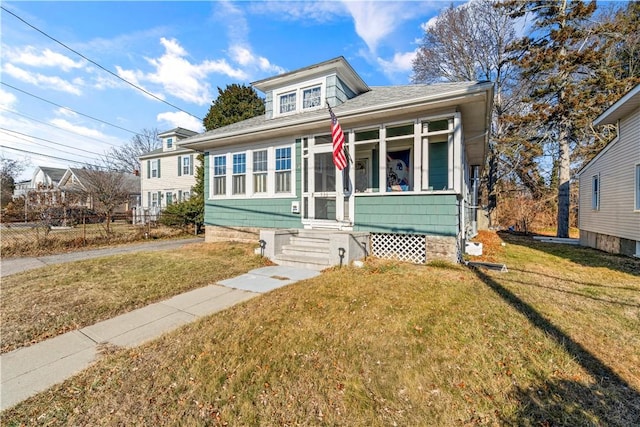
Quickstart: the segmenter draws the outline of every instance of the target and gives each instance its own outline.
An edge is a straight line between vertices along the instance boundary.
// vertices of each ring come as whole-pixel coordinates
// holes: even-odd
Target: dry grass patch
[[[76,329],[81,328],[183,292],[241,274],[251,269],[264,265],[264,260],[253,254],[253,245],[226,243],[211,244],[192,244],[179,250],[125,254],[55,265],[3,278],[1,292],[2,353]]]
[[[343,268],[327,271],[319,277],[276,290],[190,325],[149,344],[130,350],[110,351],[101,362],[77,376],[3,413],[7,425],[33,424],[60,425],[436,425],[637,425],[640,420],[640,401],[637,357],[640,347],[637,340],[628,341],[637,328],[637,312],[627,312],[640,304],[637,263],[626,266],[626,260],[606,257],[595,251],[573,257],[610,265],[594,272],[570,256],[528,246],[529,242],[507,241],[504,256],[511,273],[474,272],[461,266],[442,264],[423,266],[369,260],[364,269]],[[570,290],[584,286],[601,289],[607,297],[593,301],[591,293],[558,291],[565,286]],[[576,316],[565,315],[589,301],[594,304]],[[594,345],[588,340],[596,337],[603,342]],[[606,300],[625,301],[628,306]],[[544,287],[536,286],[544,278]]]

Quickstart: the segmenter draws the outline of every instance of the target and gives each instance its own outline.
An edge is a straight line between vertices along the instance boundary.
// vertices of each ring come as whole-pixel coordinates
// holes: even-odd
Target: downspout
[[[479,179],[480,181],[479,172],[479,166],[475,164],[472,168],[472,189],[471,212],[471,237],[475,237],[478,233],[477,216],[478,211],[478,207]]]

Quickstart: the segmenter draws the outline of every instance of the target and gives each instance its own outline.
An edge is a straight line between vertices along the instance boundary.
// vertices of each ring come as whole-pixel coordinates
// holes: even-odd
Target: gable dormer
[[[162,148],[163,152],[171,151],[175,151],[178,141],[189,137],[198,134],[196,132],[178,127],[174,129],[158,134],[158,136],[162,142]]]
[[[265,109],[267,119],[311,111],[325,107],[327,102],[334,107],[360,94],[371,90],[343,57],[339,57],[325,62],[252,83],[253,87],[265,93]]]

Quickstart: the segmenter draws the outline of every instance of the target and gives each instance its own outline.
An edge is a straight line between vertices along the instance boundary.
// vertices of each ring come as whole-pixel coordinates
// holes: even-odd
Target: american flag
[[[331,114],[331,128],[332,132],[333,152],[333,161],[338,170],[343,170],[347,164],[347,160],[344,151],[344,134],[340,125],[337,118],[333,112],[330,106],[328,105],[330,116]]]

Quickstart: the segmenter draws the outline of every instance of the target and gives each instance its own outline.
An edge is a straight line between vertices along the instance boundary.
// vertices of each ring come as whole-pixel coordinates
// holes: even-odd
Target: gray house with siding
[[[494,85],[490,82],[473,82],[396,86],[369,87],[342,56],[334,59],[253,83],[253,87],[265,94],[266,114],[181,140],[180,146],[205,153],[205,210],[206,240],[237,239],[261,243],[263,252],[280,264],[303,263],[320,268],[352,260],[369,254],[418,262],[439,258],[458,261],[465,241],[473,232],[473,189],[485,160]],[[332,160],[331,122],[327,104],[331,106],[344,132],[349,161],[348,167],[339,172]]]
[[[585,166],[579,171],[579,224],[581,245],[595,248],[612,253],[640,256],[640,84],[629,92],[597,118],[594,122],[594,126],[613,125],[617,126],[617,137],[613,140]]]

